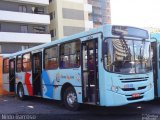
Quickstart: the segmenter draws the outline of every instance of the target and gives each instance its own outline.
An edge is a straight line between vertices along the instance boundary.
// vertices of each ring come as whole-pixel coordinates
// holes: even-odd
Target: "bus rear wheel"
[[[64,91],[63,98],[63,102],[66,108],[72,111],[74,111],[78,110],[79,106],[80,106],[77,100],[77,95],[74,88],[73,87],[69,87]]]
[[[17,93],[18,97],[20,100],[24,100],[25,98],[23,85],[21,84],[18,85]]]

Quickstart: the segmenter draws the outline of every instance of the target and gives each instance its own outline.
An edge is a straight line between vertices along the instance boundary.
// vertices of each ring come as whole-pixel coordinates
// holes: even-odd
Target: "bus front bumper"
[[[142,94],[142,95],[134,97],[131,95],[125,95],[121,94],[111,91],[107,91],[108,95],[107,93],[106,98],[105,103],[103,99],[104,105],[105,106],[119,106],[126,105],[126,104],[138,102],[145,101],[153,100],[154,98],[154,87],[151,88],[147,91]]]

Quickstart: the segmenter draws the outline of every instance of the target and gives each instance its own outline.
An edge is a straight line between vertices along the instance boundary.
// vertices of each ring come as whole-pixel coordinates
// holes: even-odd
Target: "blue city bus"
[[[34,96],[63,101],[65,107],[71,110],[78,110],[80,103],[101,106],[119,106],[131,103],[143,101],[148,101],[154,99],[154,93],[153,76],[151,54],[151,45],[149,41],[149,36],[148,31],[138,28],[126,26],[104,25],[95,29],[70,36],[41,45],[18,52],[5,57],[3,60],[3,88],[8,91],[13,92],[22,100],[27,96]]]
[[[151,51],[152,57],[153,70],[154,82],[155,94],[155,98],[159,98],[160,96],[160,89],[159,84],[160,86],[160,33],[151,33],[150,38],[151,36],[150,42],[151,40],[151,44],[152,52]]]

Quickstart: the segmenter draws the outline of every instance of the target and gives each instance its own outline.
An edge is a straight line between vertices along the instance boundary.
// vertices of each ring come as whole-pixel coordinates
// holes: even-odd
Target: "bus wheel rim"
[[[19,90],[19,95],[21,99],[23,96],[23,91],[21,87]]]
[[[67,101],[68,105],[72,107],[76,101],[77,99],[75,93],[69,93],[67,96]]]

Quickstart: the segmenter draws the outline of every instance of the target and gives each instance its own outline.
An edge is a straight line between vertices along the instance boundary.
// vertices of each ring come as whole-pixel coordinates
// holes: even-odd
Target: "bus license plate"
[[[136,94],[132,94],[132,96],[133,98],[140,97],[140,94],[138,93],[134,93]]]

